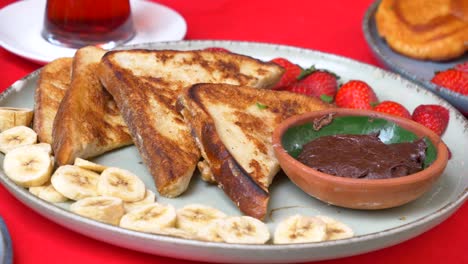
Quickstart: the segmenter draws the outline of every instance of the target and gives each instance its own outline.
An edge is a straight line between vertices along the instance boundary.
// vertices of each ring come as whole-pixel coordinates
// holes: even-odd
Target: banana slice
[[[36,143],[38,144],[34,144],[31,146],[39,148],[44,151],[48,153],[50,155],[52,155],[52,146],[50,144],[46,143]]]
[[[30,186],[29,191],[36,196],[46,201],[54,203],[58,203],[67,201],[68,199],[60,193],[56,191],[52,184],[49,183],[41,186],[31,187]]]
[[[121,199],[126,202],[133,202],[141,200],[145,197],[146,188],[143,182],[140,178],[129,171],[117,168],[112,167],[108,168],[102,172],[97,185],[99,194],[104,195],[117,197]]]
[[[38,197],[42,189],[43,190],[45,187],[45,185],[40,185],[42,186],[37,186],[29,187],[28,189],[30,193]]]
[[[151,233],[157,234],[170,236],[175,237],[188,239],[203,240],[203,239],[191,233],[177,228],[169,227],[168,228],[164,228],[158,229]]]
[[[98,196],[94,197],[88,197],[75,202],[70,206],[70,210],[75,213],[85,217],[90,218],[102,222],[114,225],[118,225],[121,219],[124,214],[123,202],[120,198],[105,196]]]
[[[227,215],[217,209],[205,205],[199,204],[190,204],[185,206],[177,211],[177,222],[176,226],[181,229],[195,234],[200,229],[216,219],[225,218]]]
[[[144,205],[150,204],[154,203],[156,199],[155,194],[155,193],[148,189],[147,189],[145,193],[145,197],[141,200],[134,202],[124,202],[124,207],[126,212],[129,212]]]
[[[223,218],[219,219],[217,219],[212,221],[206,225],[202,227],[197,231],[196,236],[206,241],[217,242],[224,242],[223,238],[218,234],[219,225],[223,220]]]
[[[26,145],[20,146],[15,149],[22,148],[29,148],[31,147],[38,148],[43,151],[49,154],[50,155],[52,155],[52,148],[50,144],[46,143],[36,143],[38,144]]]
[[[33,110],[25,108],[2,107],[0,107],[0,132],[1,132],[16,126],[28,126],[31,124],[33,117]]]
[[[73,200],[79,200],[87,197],[98,196],[97,185],[98,180],[100,176],[96,173],[88,170],[83,169],[79,167],[71,165],[65,165],[59,167],[54,173],[51,178],[51,182],[55,189],[60,193],[66,197]]]
[[[174,227],[176,222],[176,212],[175,208],[171,205],[165,205],[158,203],[154,203],[145,205],[136,209],[131,211],[123,216],[120,222],[120,227],[138,231],[154,233],[158,233],[161,229]]]
[[[302,243],[323,241],[327,239],[326,225],[323,221],[315,217],[311,217],[299,215],[294,215],[280,222],[276,228],[274,235],[274,244]]]
[[[31,128],[24,126],[17,126],[6,130],[0,133],[0,152],[6,153],[11,150],[20,146],[27,145],[31,145],[37,143],[37,134]]]
[[[219,222],[217,226],[217,232],[219,235],[225,242],[230,243],[255,244],[263,244],[270,239],[270,234],[267,226],[261,221],[252,217],[246,216],[239,216],[237,217],[230,217],[226,218]]]
[[[354,236],[354,232],[353,231],[349,226],[330,217],[321,215],[316,217],[321,220],[326,224],[326,228],[327,240],[332,240],[349,238]]]
[[[31,147],[29,148],[23,147],[25,148],[14,149],[8,152],[5,156],[3,164],[3,168],[5,173],[8,177],[19,185],[25,187],[40,186],[50,180],[53,168],[53,163],[49,154],[38,148]]]
[[[75,158],[74,165],[82,168],[85,169],[100,173],[104,171],[108,167],[83,159],[79,158]]]

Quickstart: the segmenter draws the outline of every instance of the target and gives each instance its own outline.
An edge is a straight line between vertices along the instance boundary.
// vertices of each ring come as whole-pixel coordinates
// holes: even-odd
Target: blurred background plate
[[[2,218],[0,216],[0,263],[5,264],[11,264],[13,259],[12,252],[12,246],[10,237],[6,226]]]
[[[420,84],[425,88],[437,94],[445,99],[459,110],[466,116],[468,115],[468,96],[465,96],[440,87],[430,82],[435,72],[451,68],[457,64],[468,60],[468,54],[456,59],[448,61],[438,62],[418,60],[410,58],[393,51],[379,35],[376,26],[374,17],[378,6],[381,1],[379,0],[372,4],[366,13],[363,22],[363,30],[366,40],[374,54],[381,63],[389,69],[400,74],[405,77],[415,82]]]

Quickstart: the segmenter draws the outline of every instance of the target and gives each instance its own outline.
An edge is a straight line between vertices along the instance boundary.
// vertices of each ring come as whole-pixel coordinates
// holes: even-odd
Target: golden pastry
[[[375,18],[378,32],[380,36],[384,38],[392,49],[402,54],[413,58],[427,60],[446,60],[458,57],[464,54],[468,49],[468,0],[382,0],[377,10]]]

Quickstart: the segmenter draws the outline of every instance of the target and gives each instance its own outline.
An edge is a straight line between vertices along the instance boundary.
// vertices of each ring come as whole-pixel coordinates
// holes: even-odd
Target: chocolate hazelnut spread
[[[422,170],[425,157],[426,143],[421,139],[411,142],[391,144],[385,144],[379,138],[377,133],[370,135],[336,135],[320,137],[305,144],[297,159],[304,164],[317,170],[325,173],[337,176],[354,178],[377,179],[381,179],[405,176]]]

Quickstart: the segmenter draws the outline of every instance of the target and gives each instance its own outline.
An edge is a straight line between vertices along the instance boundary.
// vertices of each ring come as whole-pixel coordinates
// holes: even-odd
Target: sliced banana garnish
[[[31,187],[30,186],[29,191],[36,196],[46,201],[54,203],[58,203],[67,201],[68,199],[60,193],[56,191],[52,184],[49,183],[41,186]]]
[[[270,238],[270,234],[267,226],[261,221],[252,217],[246,216],[241,216],[237,217],[230,217],[226,218],[219,222],[217,226],[217,231],[219,235],[225,242],[230,243],[255,244],[263,244],[267,242]]]
[[[8,177],[19,185],[25,187],[40,186],[50,180],[53,168],[53,163],[50,155],[38,148],[32,147],[28,148],[24,147],[17,149],[13,149],[6,154],[3,163],[3,168],[5,173]]]
[[[112,167],[108,168],[102,172],[98,182],[98,191],[100,195],[105,195],[117,197],[121,199],[126,202],[132,202],[142,200],[145,196],[146,188],[143,182],[140,178],[129,171],[117,168]]]
[[[39,148],[44,151],[51,155],[52,155],[52,146],[50,144],[46,143],[39,143],[35,144],[31,145],[31,146]]]
[[[219,225],[223,220],[223,218],[219,219],[217,219],[212,221],[206,225],[202,227],[196,232],[197,236],[203,239],[204,240],[214,242],[224,242],[223,238],[219,235],[218,231],[219,229]]]
[[[100,176],[96,173],[88,170],[83,169],[79,167],[71,165],[65,165],[59,167],[54,173],[51,178],[51,182],[55,189],[60,193],[70,199],[75,200],[79,200],[87,197],[98,196],[97,185],[98,180]]]
[[[102,222],[114,225],[118,225],[121,219],[124,214],[123,202],[120,198],[105,196],[98,196],[94,197],[88,197],[75,202],[70,206],[70,210],[75,213],[85,217],[90,218]]]
[[[169,227],[167,228],[163,228],[155,230],[151,233],[157,234],[170,236],[175,237],[188,239],[203,240],[205,240],[191,233],[177,228]]]
[[[178,210],[177,211],[177,222],[176,226],[179,228],[189,232],[196,233],[203,227],[216,219],[225,218],[226,214],[212,207],[200,204],[189,204]]]
[[[145,193],[145,197],[141,200],[134,202],[124,202],[124,207],[126,212],[129,212],[144,205],[151,204],[155,202],[156,198],[155,193],[148,189],[147,189]]]
[[[92,162],[84,159],[79,158],[75,158],[74,165],[82,168],[100,173],[104,171],[104,170],[108,168],[106,166],[95,163]]]
[[[158,233],[161,229],[174,227],[176,222],[176,212],[175,208],[171,205],[165,205],[158,203],[154,203],[152,204],[148,204],[131,211],[123,216],[120,222],[120,227],[138,231],[154,233]]]
[[[333,240],[349,238],[354,236],[354,233],[352,229],[348,226],[347,225],[332,218],[327,216],[319,215],[321,216],[316,216],[317,218],[321,220],[326,224],[326,228],[327,240]]]
[[[31,124],[33,117],[33,111],[32,109],[24,108],[2,107],[0,107],[0,132],[1,132],[16,126],[28,126]]]
[[[274,243],[277,244],[297,243],[318,242],[323,241],[327,239],[326,225],[323,221],[318,218],[299,215],[293,215],[280,222],[276,228],[274,235]]]
[[[17,126],[6,130],[0,133],[0,152],[6,153],[13,149],[14,149],[20,146],[36,144],[37,140],[37,135],[34,130],[28,127],[24,126]]]

